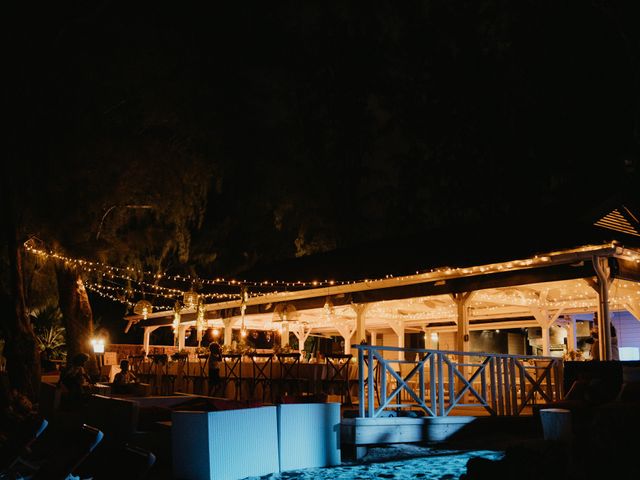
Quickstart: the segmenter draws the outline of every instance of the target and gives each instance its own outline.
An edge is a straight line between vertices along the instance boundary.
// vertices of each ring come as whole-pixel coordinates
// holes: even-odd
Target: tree
[[[173,89],[175,78],[155,77],[159,67],[174,68],[163,60],[138,62],[138,55],[144,56],[145,45],[139,45],[135,57],[121,56],[131,45],[123,31],[123,45],[111,51],[114,61],[109,78],[111,89],[85,80],[101,75],[104,59],[93,56],[93,49],[103,48],[100,28],[110,28],[120,22],[111,5],[105,3],[82,10],[73,5],[56,6],[32,21],[32,13],[15,6],[13,37],[20,48],[15,50],[11,103],[12,129],[8,146],[9,162],[3,162],[3,251],[9,274],[3,280],[3,310],[7,319],[2,326],[8,370],[13,385],[35,398],[38,378],[37,344],[27,313],[30,301],[43,301],[26,297],[23,267],[23,244],[27,241],[66,256],[160,271],[170,266],[178,269],[189,258],[190,230],[200,226],[214,162],[202,156],[204,131],[190,132],[189,109],[181,105],[180,93]],[[87,350],[93,324],[91,307],[83,282],[88,273],[78,262],[55,261],[59,305],[63,314],[69,354]],[[116,208],[105,218],[110,208],[141,203],[151,207],[139,212]],[[133,60],[142,82],[137,86],[130,80]],[[145,17],[141,9],[133,24]],[[177,51],[173,61],[181,61]],[[141,91],[149,94],[140,98]]]

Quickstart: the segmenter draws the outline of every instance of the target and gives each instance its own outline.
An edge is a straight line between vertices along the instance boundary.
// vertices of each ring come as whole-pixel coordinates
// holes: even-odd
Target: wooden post
[[[310,334],[312,329],[308,323],[298,322],[296,325],[295,323],[292,330],[298,341],[298,351],[301,352],[303,351],[306,340]]]
[[[542,352],[544,356],[549,356],[550,354],[550,325],[546,324],[541,327],[542,331],[542,348],[543,352]]]
[[[463,293],[455,293],[451,295],[457,307],[457,332],[456,341],[457,351],[462,352],[468,352],[470,348],[469,319],[469,304],[474,292],[465,292]],[[466,380],[468,368],[463,365],[459,365],[458,370]],[[464,364],[466,361],[465,355],[458,355],[458,364]],[[468,396],[466,392],[461,399],[462,403],[467,403]],[[461,388],[462,382],[456,378],[455,381],[457,389]]]
[[[144,328],[143,341],[143,347],[144,351],[148,354],[149,353],[150,343],[150,336],[152,332],[161,327],[157,326],[153,326],[151,327],[146,327]]]
[[[640,301],[629,301],[624,304],[625,309],[637,320],[640,321]]]
[[[182,351],[185,347],[185,343],[186,329],[187,329],[186,325],[180,325],[178,328],[178,351]]]
[[[351,338],[355,330],[355,326],[351,326],[349,321],[341,320],[338,318],[334,318],[333,323],[335,327],[344,339],[344,346],[343,353],[347,354],[351,353]]]
[[[402,319],[395,319],[393,320],[389,320],[389,324],[393,330],[397,337],[397,344],[396,346],[403,349],[405,346],[404,336],[405,334],[405,321]],[[397,360],[404,360],[405,358],[403,350],[398,351],[398,355]]]
[[[282,322],[281,329],[281,347],[284,347],[289,345],[289,323],[287,322]]]
[[[224,330],[224,340],[223,344],[226,346],[230,346],[232,343],[232,328],[238,319],[234,317],[230,317],[228,318],[223,318]]]
[[[469,351],[469,344],[470,340],[469,333],[469,305],[473,292],[466,292],[462,293],[451,294],[457,308],[457,328],[456,349],[461,352],[465,352]]]
[[[359,344],[366,340],[366,332],[365,328],[366,312],[368,304],[351,304],[352,307],[356,314],[356,326],[354,342]]]
[[[553,314],[541,306],[531,306],[530,309],[533,315],[541,327],[542,333],[543,356],[550,356],[550,334],[549,330],[561,314],[564,309],[559,309]],[[543,292],[540,305],[543,305],[547,292]]]

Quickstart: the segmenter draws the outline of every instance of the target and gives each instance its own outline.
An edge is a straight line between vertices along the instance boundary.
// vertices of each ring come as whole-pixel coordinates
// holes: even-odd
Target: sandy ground
[[[437,448],[411,444],[399,444],[376,448],[371,448],[366,456],[360,462],[344,462],[338,466],[327,468],[318,468],[284,472],[260,477],[249,477],[245,480],[319,479],[324,480],[393,479],[401,480],[408,479],[422,479],[431,480],[458,479],[461,474],[466,472],[466,464],[469,458],[476,456],[497,460],[503,457],[503,451],[497,450],[460,450]]]

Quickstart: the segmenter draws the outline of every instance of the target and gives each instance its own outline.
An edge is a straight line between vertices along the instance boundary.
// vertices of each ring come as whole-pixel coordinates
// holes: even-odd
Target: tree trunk
[[[75,270],[68,268],[62,264],[56,264],[56,270],[60,307],[66,332],[66,342],[68,358],[71,358],[79,353],[89,353],[92,357],[92,351],[90,340],[93,333],[93,321],[92,312],[87,293],[80,275]]]
[[[3,327],[6,339],[4,353],[6,360],[6,369],[11,387],[15,388],[33,401],[38,400],[41,373],[39,353],[35,336],[27,311],[24,291],[22,261],[22,245],[19,245],[15,228],[8,228],[8,252],[11,275],[11,293],[4,305],[8,315]]]

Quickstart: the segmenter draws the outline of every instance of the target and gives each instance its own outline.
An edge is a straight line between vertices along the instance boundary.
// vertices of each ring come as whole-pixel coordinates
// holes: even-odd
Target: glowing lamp
[[[183,297],[183,301],[184,305],[188,308],[193,308],[197,306],[199,302],[199,295],[195,292],[192,290],[189,291],[184,293]]]
[[[133,309],[134,313],[138,315],[142,315],[144,319],[147,319],[148,315],[153,312],[152,311],[153,307],[151,303],[149,301],[145,300],[139,300],[135,305]]]
[[[97,354],[98,353],[104,353],[105,351],[105,342],[103,339],[99,338],[95,338],[91,340],[91,343],[93,348],[93,352]]]

